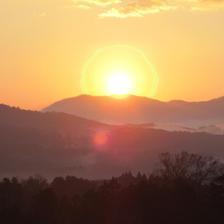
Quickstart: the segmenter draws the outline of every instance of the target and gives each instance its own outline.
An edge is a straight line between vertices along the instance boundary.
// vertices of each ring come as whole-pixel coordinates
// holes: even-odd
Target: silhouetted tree
[[[172,180],[179,179],[183,179],[193,181],[199,184],[203,184],[210,181],[214,178],[224,173],[224,168],[223,164],[213,157],[208,156],[204,156],[192,153],[184,152],[180,152],[182,153],[174,154],[168,153],[164,153],[160,155],[160,166],[157,172],[158,175],[164,178]]]
[[[5,178],[0,181],[0,223],[7,224],[72,224],[76,223],[87,224],[146,224],[150,223],[157,224],[165,224],[169,223],[176,224],[209,224],[224,223],[224,176],[222,163],[213,158],[184,152],[180,154],[162,154],[160,158],[160,166],[157,172],[152,174],[148,178],[145,174],[139,173],[136,176],[129,172],[124,173],[119,177],[114,177],[109,180],[92,181],[71,176],[63,177],[57,177],[49,183],[47,180],[39,176],[31,177],[25,180],[19,180],[16,178]]]

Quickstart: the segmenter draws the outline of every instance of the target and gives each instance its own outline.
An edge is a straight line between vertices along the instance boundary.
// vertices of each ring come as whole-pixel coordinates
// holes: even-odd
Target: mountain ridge
[[[134,172],[140,171],[148,172],[153,166],[156,157],[163,152],[175,152],[186,151],[224,157],[223,149],[224,145],[224,136],[205,133],[193,133],[186,131],[170,131],[155,129],[152,124],[145,125],[124,125],[116,126],[108,125],[64,113],[50,112],[45,113],[41,112],[24,110],[0,105],[0,177],[7,176],[28,176],[36,173],[50,177],[56,175],[72,175],[95,178],[102,178],[117,175],[125,171],[130,170]],[[98,142],[97,138],[103,137],[105,140]]]
[[[205,101],[191,102],[179,100],[174,100],[166,102],[145,97],[132,96],[132,95],[122,99],[116,99],[112,97],[104,96],[98,96],[80,95],[80,96],[68,98],[63,100],[58,101],[43,109],[44,112],[49,111],[64,112],[70,114],[76,115],[106,123],[113,124],[122,124],[131,123],[135,124],[144,123],[175,123],[185,125],[190,125],[190,128],[195,122],[196,126],[215,125],[220,123],[224,123],[224,97],[217,98]]]
[[[147,100],[154,102],[163,103],[201,103],[216,102],[220,102],[224,101],[224,96],[217,97],[215,98],[211,98],[207,100],[189,101],[187,100],[175,99],[164,101],[166,100],[161,100],[144,96],[130,95],[126,95],[128,96],[121,98],[115,96],[117,95],[112,96],[100,95],[95,95],[81,94],[76,96],[64,98],[50,104],[51,105],[55,104],[56,103],[62,102],[66,100],[70,100],[86,98],[92,99],[96,98],[101,99],[110,99],[114,101],[122,101],[129,98],[135,98]],[[50,107],[48,106],[44,108],[43,109],[43,110],[48,107]]]

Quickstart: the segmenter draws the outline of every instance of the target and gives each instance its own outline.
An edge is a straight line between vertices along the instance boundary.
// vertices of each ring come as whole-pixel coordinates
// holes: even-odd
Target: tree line
[[[57,177],[50,181],[38,176],[32,177],[22,180],[15,178],[3,178],[0,182],[0,223],[9,224],[83,224],[143,224],[147,223],[159,224],[168,223],[177,224],[224,223],[224,167],[223,163],[212,157],[183,152],[177,154],[165,153],[161,154],[159,160],[158,165],[152,173],[146,175],[141,173],[134,175],[130,172],[127,172],[118,177],[113,177],[108,180],[90,180],[79,178],[73,176],[61,177]]]

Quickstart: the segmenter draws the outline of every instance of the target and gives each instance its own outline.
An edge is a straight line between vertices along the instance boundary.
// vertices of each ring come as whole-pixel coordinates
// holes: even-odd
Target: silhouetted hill
[[[38,112],[28,111],[1,105],[0,110],[0,176],[10,175],[11,176],[24,176],[36,174],[40,174],[45,176],[66,175],[74,175],[92,178],[100,178],[118,175],[122,172],[130,170],[135,172],[140,171],[147,172],[152,169],[156,157],[162,152],[171,152],[186,151],[217,156],[223,159],[224,153],[224,138],[220,135],[214,135],[202,133],[178,132],[172,132],[161,130],[157,130],[144,125],[140,126],[131,125],[123,126],[115,126],[107,125],[75,116],[62,113],[50,112]]]
[[[23,109],[8,106],[6,105],[0,104],[0,124],[12,125],[29,127],[32,128],[36,128],[46,130],[60,130],[64,132],[69,131],[81,130],[83,128],[95,128],[105,126],[104,124],[94,121],[86,119],[76,116],[63,113],[53,113],[55,112],[47,113],[41,113],[37,111],[21,110]]]
[[[169,125],[184,126],[191,128],[200,128],[202,125],[206,131],[206,126],[215,125],[222,126],[224,123],[224,97],[202,102],[189,102],[174,100],[176,101],[164,102],[144,97],[130,96],[124,99],[119,99],[103,96],[94,96],[82,95],[77,97],[66,99],[55,103],[44,109],[43,111],[52,111],[63,112],[107,123],[118,124],[130,124],[153,123],[163,125],[165,129],[169,129]]]
[[[65,173],[65,169],[69,174],[69,170],[79,166],[80,162],[75,162],[79,155],[84,156],[89,149],[90,142],[86,141],[98,130],[99,130],[109,127],[101,123],[62,113],[44,113],[33,111],[23,110],[5,105],[0,105],[0,160],[1,166],[0,171],[0,175],[6,174],[15,175],[23,175],[41,173],[46,175],[59,172]]]

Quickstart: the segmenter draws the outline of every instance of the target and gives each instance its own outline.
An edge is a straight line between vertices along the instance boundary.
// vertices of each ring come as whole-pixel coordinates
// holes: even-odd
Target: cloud
[[[114,17],[118,18],[137,17],[142,17],[149,14],[157,13],[163,11],[168,11],[180,8],[186,8],[192,10],[199,10],[218,9],[223,8],[224,4],[224,0],[72,0],[78,6],[84,6],[90,8],[101,8],[102,11],[99,13],[99,17]]]
[[[120,18],[133,17],[141,17],[147,14],[157,13],[157,12],[170,10],[175,8],[175,6],[169,5],[166,1],[162,0],[152,1],[154,0],[136,0],[138,1],[128,2],[123,4],[117,5],[118,6],[112,8],[105,12],[103,12],[98,16],[103,17],[116,17]]]
[[[74,4],[78,6],[81,5],[89,6],[93,6],[104,7],[120,3],[122,2],[119,0],[73,0]]]

